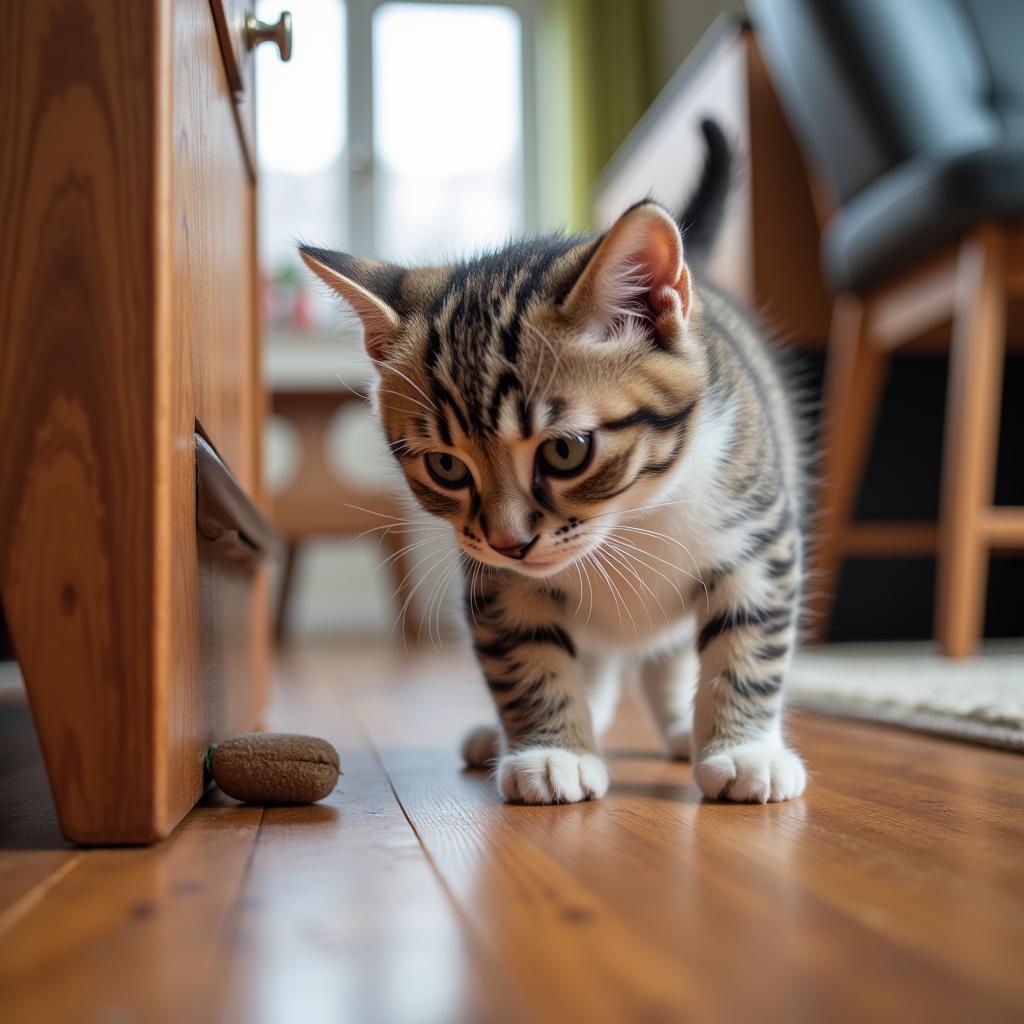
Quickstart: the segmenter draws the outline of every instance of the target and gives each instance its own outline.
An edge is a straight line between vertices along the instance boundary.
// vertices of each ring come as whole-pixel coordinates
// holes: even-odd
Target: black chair
[[[1020,0],[749,0],[760,46],[818,186],[823,268],[836,294],[825,384],[824,504],[817,550],[821,581],[817,628],[824,635],[836,577],[844,554],[937,554],[939,567],[936,635],[948,656],[966,656],[974,651],[981,635],[989,554],[994,547],[1024,547],[1024,508],[993,508],[1007,298],[1024,292],[1024,4]],[[853,524],[852,514],[891,352],[944,324],[952,326],[940,524]]]

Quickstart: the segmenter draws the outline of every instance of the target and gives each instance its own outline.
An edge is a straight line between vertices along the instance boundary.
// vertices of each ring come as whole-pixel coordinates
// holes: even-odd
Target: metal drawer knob
[[[290,60],[292,48],[292,17],[290,12],[282,11],[276,23],[268,23],[260,21],[251,13],[247,15],[245,26],[245,39],[247,47],[250,51],[260,44],[268,41],[276,44],[281,60],[285,62]]]

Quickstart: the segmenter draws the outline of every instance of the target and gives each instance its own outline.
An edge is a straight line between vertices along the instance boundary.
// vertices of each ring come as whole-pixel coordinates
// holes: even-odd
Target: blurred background
[[[25,680],[0,610],[0,1021],[468,1021],[520,1018],[518,999],[548,1020],[883,1020],[1021,1020],[1021,790],[1018,752],[1024,752],[1024,401],[1024,0],[36,0],[6,5],[0,61],[0,583]],[[297,240],[401,263],[457,258],[535,231],[600,231],[645,195],[679,211],[705,159],[698,125],[710,115],[732,140],[737,173],[707,276],[758,313],[797,382],[813,477],[805,637],[786,680],[786,705],[950,737],[956,743],[798,713],[789,724],[816,780],[804,800],[750,812],[701,799],[688,768],[661,762],[661,742],[629,696],[609,745],[617,778],[606,808],[502,808],[489,777],[457,768],[457,738],[494,711],[468,644],[456,636],[456,553],[446,524],[420,528],[364,401],[370,372],[358,326],[296,259]],[[207,785],[210,745],[255,727],[321,735],[339,748],[345,779],[316,807],[240,806]],[[267,779],[303,765],[266,761]],[[280,650],[268,650],[271,603]]]
[[[447,609],[439,581],[448,567],[441,536],[399,558],[399,543],[421,538],[373,528],[404,514],[390,465],[359,393],[368,378],[358,328],[298,263],[295,239],[400,262],[465,254],[523,232],[601,227],[632,202],[650,192],[673,207],[684,201],[702,155],[694,124],[709,111],[726,125],[741,150],[741,171],[713,275],[759,309],[790,351],[815,425],[836,287],[819,269],[827,176],[817,174],[813,139],[808,139],[748,27],[744,5],[717,0],[516,0],[502,4],[297,0],[294,6],[294,56],[285,64],[267,46],[258,51],[262,291],[267,371],[274,398],[267,471],[282,526],[292,543],[278,614],[279,636],[398,634],[395,615],[406,605],[406,639],[443,632]],[[936,567],[932,549],[941,488],[949,327],[894,358],[876,400],[878,416],[853,513],[863,521],[906,525],[874,547],[864,538],[841,564],[832,613],[821,633],[840,640],[927,638],[933,634]],[[1012,439],[1022,436],[1020,359],[1012,350],[1007,362],[995,488],[997,504],[1024,504],[1024,489]],[[1014,636],[1023,632],[1018,597],[1020,560],[999,550],[991,560],[984,606],[986,636]]]

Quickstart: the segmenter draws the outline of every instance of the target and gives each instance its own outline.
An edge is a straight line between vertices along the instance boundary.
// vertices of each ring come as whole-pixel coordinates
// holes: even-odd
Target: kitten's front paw
[[[804,790],[806,783],[806,773],[803,763],[797,754],[777,743],[762,741],[748,743],[707,754],[697,763],[694,772],[696,782],[704,795],[712,799],[722,799],[737,802],[763,803],[782,801],[799,796]]]
[[[554,747],[538,747],[518,751],[507,755],[500,760],[497,775],[499,789],[508,801],[532,804],[572,803],[603,796],[607,792],[609,781],[608,770],[600,758],[592,754],[574,752]]]
[[[485,767],[497,759],[500,752],[500,738],[498,729],[494,726],[480,725],[470,730],[463,739],[461,747],[461,753],[466,765],[472,768]]]

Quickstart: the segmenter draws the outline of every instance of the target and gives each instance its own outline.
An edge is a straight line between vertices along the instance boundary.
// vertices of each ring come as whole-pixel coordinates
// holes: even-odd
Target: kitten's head
[[[300,250],[307,264],[350,304],[363,323],[366,347],[377,371],[375,402],[386,436],[416,498],[427,511],[450,521],[462,551],[477,561],[536,577],[555,575],[598,546],[623,513],[655,503],[668,486],[688,444],[695,409],[706,389],[706,361],[695,337],[693,300],[678,227],[662,207],[647,201],[631,209],[599,240],[558,238],[515,243],[502,250],[453,266],[410,269],[305,246]]]

